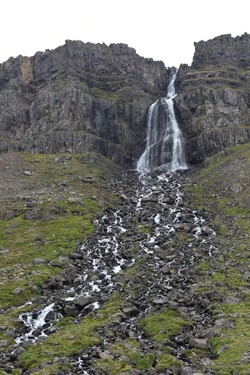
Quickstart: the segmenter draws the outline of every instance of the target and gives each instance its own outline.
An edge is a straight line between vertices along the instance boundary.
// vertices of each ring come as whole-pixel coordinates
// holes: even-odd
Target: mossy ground
[[[107,207],[114,207],[118,201],[117,194],[111,194],[109,183],[110,179],[115,173],[119,174],[119,168],[113,165],[111,161],[95,154],[73,155],[38,155],[17,153],[1,154],[0,189],[0,286],[0,308],[2,312],[0,316],[0,324],[1,328],[0,339],[11,344],[13,340],[8,333],[17,325],[16,319],[22,311],[21,306],[31,300],[36,301],[36,297],[42,293],[43,285],[51,278],[64,273],[70,265],[69,255],[81,244],[94,228],[93,220]],[[81,347],[87,344],[80,341],[66,347],[69,352],[75,352],[76,347]],[[60,329],[60,334],[64,334],[64,342],[67,342],[67,328]],[[68,321],[71,332],[78,329]],[[59,349],[56,344],[50,343],[56,353]],[[40,351],[39,356],[43,359],[42,351],[39,345],[35,347]],[[17,294],[12,292],[17,288],[22,288]],[[93,336],[89,341],[96,342],[97,338]],[[27,363],[32,363],[32,359],[27,359]],[[30,306],[25,306],[24,311],[28,310]],[[1,350],[5,350],[6,346],[2,346]],[[50,358],[47,354],[43,358]]]
[[[97,314],[90,317],[86,317],[78,321],[70,318],[64,318],[57,324],[58,330],[55,334],[49,336],[36,345],[31,347],[24,353],[20,356],[20,363],[25,369],[38,368],[46,363],[53,363],[53,358],[62,358],[72,356],[82,352],[86,348],[94,345],[98,345],[101,341],[100,336],[97,331],[100,327],[108,323],[110,319],[119,309],[121,302],[121,300],[118,295],[113,294],[108,302],[99,310]]]
[[[141,327],[143,334],[162,348],[151,352],[149,351],[145,352],[140,344],[140,340],[136,339],[117,339],[115,343],[109,347],[109,351],[111,355],[111,358],[101,359],[96,362],[96,367],[103,369],[109,374],[116,375],[126,373],[135,374],[140,370],[151,371],[154,367],[158,373],[165,370],[177,371],[181,367],[182,363],[169,353],[170,348],[163,343],[169,341],[171,336],[180,332],[181,328],[187,324],[187,321],[184,319],[175,311],[167,309],[159,313],[155,312],[155,313],[148,314],[143,318],[138,320],[138,325]]]
[[[0,195],[1,203],[0,215],[1,241],[0,245],[1,271],[0,307],[4,313],[0,315],[0,326],[6,328],[1,330],[0,340],[8,340],[10,345],[14,340],[7,335],[16,325],[17,316],[22,312],[34,307],[19,307],[42,292],[42,287],[49,277],[54,277],[67,269],[68,262],[50,265],[61,257],[67,256],[79,246],[93,229],[93,218],[108,206],[114,206],[118,198],[107,189],[109,179],[110,162],[94,154],[80,155],[39,155],[11,154],[2,158],[2,162]],[[239,146],[226,150],[207,161],[203,168],[191,175],[191,182],[186,191],[192,199],[194,207],[204,212],[204,216],[209,219],[217,233],[216,246],[209,259],[201,260],[198,269],[199,281],[196,286],[197,294],[206,293],[214,294],[208,309],[215,319],[220,336],[210,339],[212,359],[209,365],[216,375],[250,374],[250,336],[249,323],[250,309],[249,204],[249,186],[250,144]],[[112,324],[112,316],[121,310],[121,296],[111,295],[109,299],[96,314],[77,321],[70,318],[63,318],[57,325],[57,332],[34,346],[26,348],[20,359],[20,365],[36,375],[65,373],[70,373],[69,363],[63,360],[69,356],[76,355],[87,347],[99,344],[102,327]],[[157,345],[158,349],[146,352],[137,339],[129,338],[116,340],[108,349],[111,355],[110,359],[98,359],[94,365],[110,374],[132,374],[142,370],[149,371],[152,367],[158,372],[170,371],[178,373],[182,362],[172,356],[166,342],[188,324],[187,320],[172,310],[163,310],[159,312],[151,310],[146,316],[137,320],[146,337]],[[150,272],[141,259],[137,259],[134,266],[122,272],[120,276],[126,295],[130,295],[134,298],[144,290],[136,270],[143,267],[146,276],[150,277]],[[192,364],[199,366],[204,355],[203,351],[196,349],[189,349],[185,354]],[[141,225],[137,231],[146,237],[150,228]],[[25,289],[19,294],[13,294],[13,290],[18,287]],[[43,259],[44,263],[36,265],[35,258]],[[14,369],[12,375],[21,374],[21,369]],[[178,243],[182,243],[186,239],[178,236]],[[134,248],[130,250],[135,254],[138,249]]]
[[[215,374],[250,374],[250,349],[249,345],[250,339],[249,319],[250,313],[249,297],[250,263],[249,251],[250,247],[250,177],[249,173],[250,167],[250,143],[225,150],[207,160],[203,168],[193,175],[192,182],[186,189],[196,207],[204,213],[210,220],[217,234],[217,244],[209,260],[201,261],[199,266],[200,280],[197,286],[197,293],[205,292],[214,293],[214,298],[211,303],[210,310],[216,320],[221,336],[210,339],[213,357],[212,366]]]

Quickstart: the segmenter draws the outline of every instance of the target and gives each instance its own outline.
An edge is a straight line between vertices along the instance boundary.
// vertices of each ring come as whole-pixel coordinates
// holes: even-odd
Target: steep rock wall
[[[133,167],[145,148],[147,110],[152,102],[166,94],[171,72],[163,63],[140,57],[135,50],[123,44],[101,44],[83,43],[79,41],[66,41],[66,44],[51,51],[39,52],[32,57],[23,57],[11,58],[0,66],[0,152],[11,151],[24,151],[38,153],[78,153],[89,151],[100,153],[125,167]],[[195,52],[191,68],[183,65],[179,69],[176,85],[178,96],[174,99],[177,118],[186,139],[187,158],[189,163],[199,163],[209,156],[228,146],[247,142],[250,138],[250,35],[245,34],[240,37],[233,38],[229,35],[220,36],[206,42],[202,41],[195,44]]]
[[[241,37],[221,36],[207,42],[200,42],[195,44],[195,52],[192,67],[181,66],[179,70],[178,85],[178,95],[175,99],[176,109],[180,125],[186,135],[188,159],[190,163],[198,163],[203,161],[207,157],[227,147],[240,143],[246,143],[250,138],[250,55],[249,51],[250,41],[250,35],[245,34]]]
[[[201,41],[197,43],[194,43],[195,47],[195,53],[193,58],[192,67],[194,69],[198,69],[205,68],[209,66],[219,67],[222,66],[234,66],[245,69],[250,67],[250,35],[246,33],[241,36],[238,36],[234,38],[229,34],[219,36],[207,41]]]
[[[169,73],[162,62],[158,62],[140,57],[135,50],[123,44],[112,44],[108,46],[101,44],[83,43],[79,41],[66,41],[66,44],[52,51],[38,52],[32,57],[23,57],[11,58],[6,62],[0,65],[0,152],[14,150],[45,153],[94,151],[102,154],[125,166],[132,166],[142,151],[144,145],[146,122],[146,115],[148,107],[154,100],[165,93],[169,78]]]

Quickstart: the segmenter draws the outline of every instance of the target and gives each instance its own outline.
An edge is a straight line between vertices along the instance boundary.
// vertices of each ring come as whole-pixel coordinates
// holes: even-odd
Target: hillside
[[[163,167],[140,175],[134,167],[145,146],[148,107],[157,99],[165,96],[172,72],[162,63],[140,57],[134,49],[122,44],[108,46],[71,41],[53,51],[38,52],[35,56],[12,58],[0,65],[0,329],[0,375],[117,375],[121,374],[142,375],[248,375],[250,371],[250,299],[249,288],[250,274],[249,241],[250,225],[250,133],[249,56],[250,36],[246,34],[240,37],[222,36],[209,41],[197,43],[192,66],[180,66],[176,80],[176,95],[172,99],[177,120],[185,139],[185,147],[189,169],[173,173]],[[156,127],[166,123],[165,118],[170,114],[165,106],[163,111],[157,111]]]
[[[162,263],[162,277],[174,276],[175,294],[167,292],[168,298],[158,296],[157,288],[150,293],[148,303],[146,298],[147,284],[143,280],[145,276],[152,281],[159,273],[149,267],[150,259],[149,254],[138,258],[133,266],[126,267],[119,277],[114,278],[118,283],[113,292],[107,294],[99,313],[90,312],[76,318],[74,310],[68,310],[65,318],[55,325],[55,332],[33,347],[24,342],[13,354],[14,337],[20,334],[22,325],[18,320],[21,313],[38,308],[55,296],[57,301],[61,300],[79,273],[79,266],[83,260],[77,250],[94,228],[93,218],[116,207],[129,212],[135,198],[133,186],[127,187],[126,177],[118,178],[120,171],[107,183],[107,173],[110,169],[110,163],[93,154],[84,156],[29,155],[25,154],[17,159],[15,154],[2,155],[2,160],[8,160],[9,168],[2,174],[2,178],[8,176],[1,194],[1,230],[2,234],[1,249],[1,339],[2,353],[1,368],[11,374],[38,374],[83,373],[73,365],[84,348],[84,353],[89,353],[91,367],[95,374],[146,373],[150,371],[173,373],[193,373],[197,371],[214,374],[247,374],[249,370],[248,354],[249,276],[248,252],[249,246],[249,143],[223,152],[209,159],[204,167],[187,172],[179,179],[184,188],[182,216],[190,205],[197,209],[205,220],[203,238],[208,240],[208,224],[216,233],[210,252],[208,245],[203,249],[199,239],[190,255],[195,261],[185,267],[180,276],[176,273],[181,261],[178,254],[186,249],[185,262],[188,262],[188,244],[193,238],[190,219],[182,219],[183,225],[175,224],[179,232],[171,239],[158,241],[157,259]],[[138,254],[137,240],[145,241],[154,228],[146,218],[140,220],[134,222],[132,239],[127,238],[123,256],[129,260]],[[118,333],[130,315],[148,334],[143,340],[137,341],[137,333]],[[152,214],[158,205],[146,195],[144,200]],[[145,297],[146,306],[151,306],[148,313],[143,313],[142,301],[135,303],[139,295]],[[176,360],[174,341],[183,348],[181,356]],[[176,265],[168,266],[165,272],[163,266],[176,257]],[[108,341],[105,348],[99,339],[104,335]],[[184,300],[181,290],[187,288],[188,298]],[[205,324],[200,327],[199,316],[203,317]],[[111,332],[112,324],[116,325],[116,334]],[[195,334],[194,343],[190,344],[190,338]],[[175,203],[170,200],[167,205],[174,207]],[[119,294],[128,302],[123,304]],[[85,342],[78,342],[82,334]],[[138,183],[129,177],[133,185]],[[62,339],[66,346],[59,344]],[[118,335],[114,344],[114,334]],[[33,304],[26,306],[30,300]],[[162,329],[166,325],[166,333]],[[94,353],[90,350],[94,346]]]

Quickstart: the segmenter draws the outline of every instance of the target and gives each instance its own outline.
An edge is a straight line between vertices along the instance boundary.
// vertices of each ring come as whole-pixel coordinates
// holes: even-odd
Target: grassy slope
[[[1,156],[0,185],[0,296],[0,349],[3,350],[13,342],[11,331],[17,324],[16,320],[22,310],[20,306],[31,300],[35,300],[42,292],[44,284],[53,279],[60,280],[70,265],[70,255],[94,228],[93,219],[98,215],[108,206],[114,206],[118,199],[116,194],[112,194],[107,182],[110,180],[112,170],[118,172],[119,168],[114,166],[109,160],[94,154],[78,155],[34,155],[9,153]],[[95,344],[97,339],[91,331],[88,338],[85,332],[85,340]],[[66,336],[72,322],[68,322],[61,331]],[[73,352],[84,344],[72,341]],[[22,288],[17,294],[12,292],[17,288]],[[29,361],[36,361],[35,355]],[[36,262],[36,257],[42,261]],[[46,361],[50,358],[48,354]],[[26,366],[25,357],[23,361]]]
[[[3,328],[0,333],[0,342],[8,340],[8,344],[12,344],[13,340],[8,333],[18,324],[16,320],[21,311],[27,311],[30,307],[19,308],[22,304],[40,295],[44,285],[50,278],[59,278],[67,271],[68,263],[62,263],[59,267],[51,266],[51,261],[58,262],[58,257],[69,255],[93,229],[92,219],[107,206],[114,206],[118,198],[115,193],[111,194],[107,183],[110,179],[110,170],[115,168],[110,161],[91,155],[84,156],[8,154],[2,155],[1,186],[1,210],[0,214],[2,262],[1,269],[0,309],[4,309],[0,317],[0,324]],[[34,375],[57,374],[60,370],[66,373],[70,372],[67,357],[81,353],[84,348],[101,343],[99,332],[103,326],[113,328],[112,317],[121,311],[122,302],[120,296],[113,294],[95,316],[86,317],[76,323],[73,318],[64,318],[58,324],[58,331],[34,346],[27,346],[26,350],[20,357],[20,367],[27,369]],[[137,340],[127,339],[111,346],[110,351],[117,359],[112,360],[99,359],[96,363],[97,368],[105,369],[110,374],[129,372],[151,368],[157,357],[159,371],[168,368],[179,368],[180,364],[169,352],[153,353],[144,353]],[[168,339],[170,334],[177,333],[185,322],[175,311],[167,310],[159,314],[150,315],[140,322],[148,336],[160,343]],[[126,295],[139,292],[142,286],[137,276],[137,267],[141,266],[139,261],[134,266],[124,272]],[[160,322],[168,321],[170,331],[163,333]],[[17,295],[12,292],[17,287],[23,287],[24,291]],[[34,264],[34,258],[42,258],[46,263]],[[94,177],[95,183],[84,182],[86,177]],[[12,375],[21,373],[21,369],[15,368]],[[56,364],[53,359],[57,358]]]
[[[224,151],[210,158],[203,168],[193,174],[192,183],[186,188],[196,208],[203,211],[210,218],[217,233],[217,247],[209,261],[200,263],[200,282],[197,286],[197,292],[208,291],[215,294],[214,303],[209,307],[217,320],[216,324],[222,336],[213,338],[210,342],[214,356],[212,365],[216,374],[250,374],[250,293],[249,289],[250,283],[250,257],[249,253],[250,245],[250,177],[249,173],[250,167],[250,142]]]
[[[0,317],[0,326],[5,328],[0,331],[0,340],[7,340],[11,345],[12,341],[8,334],[16,324],[16,319],[22,310],[17,307],[40,294],[44,283],[48,278],[57,277],[67,269],[67,262],[58,267],[50,266],[50,262],[57,260],[59,256],[67,256],[80,244],[93,228],[92,219],[108,205],[114,205],[117,198],[106,190],[107,184],[105,177],[111,166],[107,160],[99,159],[94,155],[80,156],[37,155],[14,154],[2,157],[1,184],[0,196],[1,200],[1,271],[0,308],[8,308]],[[248,252],[249,244],[249,182],[250,144],[231,149],[211,158],[204,167],[192,174],[192,182],[186,189],[196,207],[209,216],[217,233],[217,248],[209,261],[201,261],[199,268],[199,282],[196,293],[214,292],[214,300],[210,308],[216,319],[231,323],[219,326],[221,337],[212,338],[210,342],[214,356],[212,366],[216,374],[248,374],[250,370],[248,353],[250,337],[249,322],[250,313],[249,272],[250,260]],[[30,348],[21,356],[21,365],[37,375],[48,374],[57,374],[60,369],[67,374],[68,364],[63,358],[82,351],[87,346],[99,344],[98,330],[104,325],[112,324],[112,316],[120,311],[122,302],[116,294],[102,308],[95,317],[87,317],[75,325],[71,319],[62,319],[59,324],[60,329],[37,345]],[[127,339],[114,344],[109,350],[117,360],[98,359],[96,365],[111,374],[130,373],[140,370],[151,368],[156,359],[156,353],[143,353],[136,340]],[[159,319],[169,319],[170,314],[173,332],[177,333],[184,323],[179,316],[173,316],[174,312],[166,311],[160,315],[148,316],[140,322],[148,336],[160,343],[169,337],[162,334],[159,324]],[[162,351],[158,356],[157,371],[172,368],[178,369],[180,363],[167,352]],[[136,277],[136,267],[141,265],[136,265],[127,271],[129,281],[134,280],[135,290],[128,286],[128,293],[138,293],[140,284]],[[13,288],[23,286],[24,291],[18,295],[13,294]],[[33,258],[43,258],[46,264],[33,264]],[[84,183],[85,177],[95,177],[95,183]],[[195,362],[195,356],[199,355],[198,351],[189,357]],[[57,364],[52,361],[53,357],[61,358]],[[12,374],[18,374],[19,369],[15,369]]]

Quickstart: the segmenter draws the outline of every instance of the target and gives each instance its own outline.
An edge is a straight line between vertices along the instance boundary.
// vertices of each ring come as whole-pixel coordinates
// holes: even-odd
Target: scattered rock
[[[26,170],[25,172],[24,170],[24,175],[27,176],[31,176],[32,174],[30,171]]]
[[[37,265],[41,264],[45,264],[46,262],[46,260],[42,258],[34,258],[33,260],[33,264]]]
[[[207,350],[208,348],[208,343],[206,339],[190,338],[189,342],[189,346],[192,348],[202,349],[203,350]]]
[[[25,288],[21,287],[18,287],[14,289],[12,293],[15,295],[18,295],[25,291]]]

